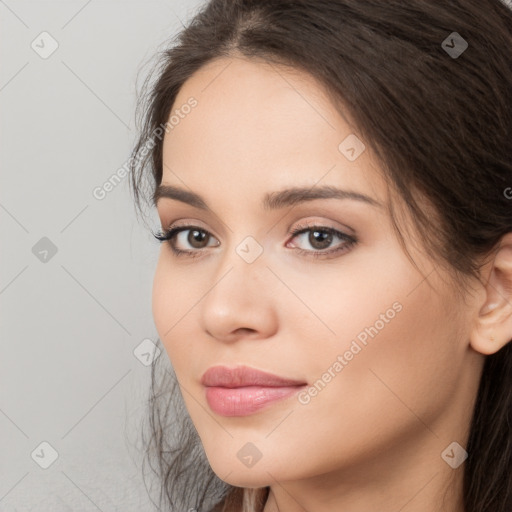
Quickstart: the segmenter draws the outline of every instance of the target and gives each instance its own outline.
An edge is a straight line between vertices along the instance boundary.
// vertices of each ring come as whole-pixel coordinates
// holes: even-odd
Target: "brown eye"
[[[204,240],[209,241],[210,234],[205,231],[196,229],[188,229],[187,243],[188,243],[193,247],[197,249],[202,249]],[[204,246],[205,247],[208,245]]]
[[[196,226],[182,226],[163,231],[154,235],[160,242],[166,242],[177,256],[187,255],[191,257],[199,256],[204,248],[208,246],[208,242],[213,238],[209,232]],[[177,240],[182,243],[185,247],[184,249],[177,247]],[[188,235],[179,237],[182,232],[188,232]],[[186,248],[187,245],[193,249]]]
[[[357,243],[356,238],[333,228],[325,226],[298,226],[292,233],[293,239],[298,238],[302,235],[308,233],[307,242],[313,249],[309,250],[298,248],[294,249],[297,251],[308,256],[319,257],[327,256],[334,253],[346,252]],[[333,247],[335,248],[328,249],[336,237],[342,242]]]
[[[313,248],[320,250],[328,248],[332,242],[333,237],[332,233],[328,232],[325,230],[309,230],[308,244],[309,242]]]
[[[292,232],[293,238],[297,238],[303,234],[308,233],[307,241],[312,248],[311,250],[306,250],[299,248],[294,248],[297,253],[318,258],[346,252],[354,246],[358,241],[354,236],[348,235],[334,228],[323,226],[299,226]],[[166,242],[177,256],[199,257],[203,253],[203,249],[207,248],[210,241],[215,239],[208,231],[196,226],[182,226],[169,229],[154,235],[161,242]],[[342,241],[330,249],[329,249],[335,238]],[[185,248],[178,247],[180,241]],[[185,236],[179,236],[183,233],[189,233]],[[218,246],[221,244],[218,242],[212,246]]]

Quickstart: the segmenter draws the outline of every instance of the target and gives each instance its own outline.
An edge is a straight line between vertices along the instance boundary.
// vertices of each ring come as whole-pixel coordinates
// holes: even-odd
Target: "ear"
[[[483,283],[485,290],[485,300],[482,304],[476,318],[470,337],[471,346],[476,351],[486,355],[495,353],[512,340],[512,231],[503,236],[493,259],[488,266],[485,272],[488,276]]]

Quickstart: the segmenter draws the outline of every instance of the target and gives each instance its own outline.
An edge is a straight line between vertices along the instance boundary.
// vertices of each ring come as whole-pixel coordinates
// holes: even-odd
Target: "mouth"
[[[276,402],[292,396],[308,385],[306,382],[276,375],[245,366],[241,366],[231,369],[224,366],[216,366],[207,370],[201,379],[201,383],[205,388],[206,399],[211,410],[216,413],[223,416],[245,416],[256,412]]]

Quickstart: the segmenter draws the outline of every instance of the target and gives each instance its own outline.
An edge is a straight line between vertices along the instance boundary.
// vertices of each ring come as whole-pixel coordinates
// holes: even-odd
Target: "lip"
[[[235,388],[249,386],[278,387],[303,385],[307,382],[282,377],[246,366],[239,366],[234,368],[230,368],[226,366],[215,366],[208,369],[203,375],[201,379],[201,384],[205,386],[210,386],[230,388]]]
[[[208,369],[201,378],[201,383],[205,388],[206,399],[213,412],[225,416],[243,416],[252,414],[277,401],[291,396],[307,385],[306,382],[283,377],[244,366],[239,366],[231,369],[225,366],[215,366]]]

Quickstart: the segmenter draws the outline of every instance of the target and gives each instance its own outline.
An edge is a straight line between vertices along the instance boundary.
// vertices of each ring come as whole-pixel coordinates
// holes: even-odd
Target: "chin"
[[[250,469],[246,470],[241,470],[232,468],[233,472],[226,477],[226,473],[222,474],[216,473],[218,477],[230,485],[238,487],[251,488],[259,488],[268,486],[272,484],[273,480],[269,474],[265,472],[252,473]],[[280,480],[278,476],[276,480]],[[274,474],[270,471],[272,475]]]
[[[223,456],[222,458],[208,459],[213,472],[222,480],[230,485],[240,487],[255,488],[264,487],[272,484],[273,477],[279,479],[279,468],[275,467],[271,464],[264,464],[263,459],[259,461],[252,467],[245,467],[237,458],[229,460]]]

